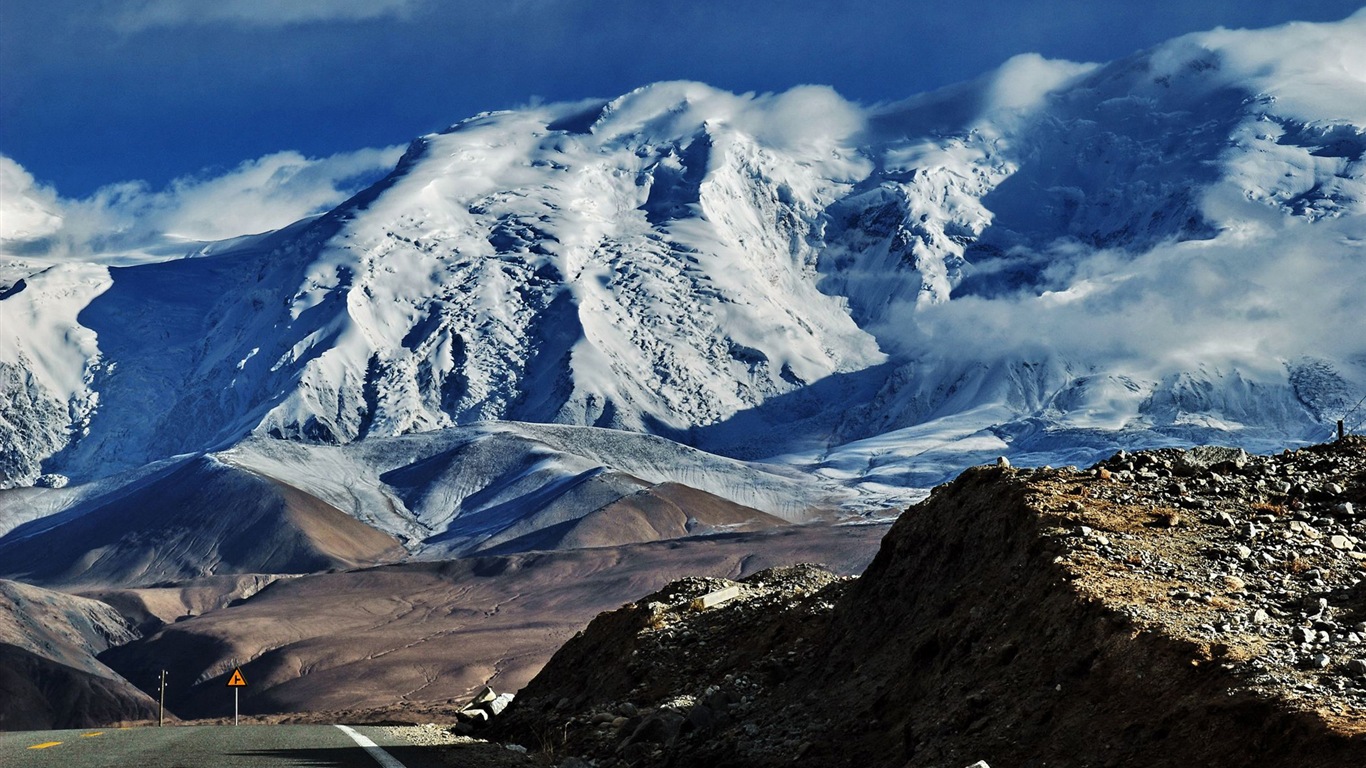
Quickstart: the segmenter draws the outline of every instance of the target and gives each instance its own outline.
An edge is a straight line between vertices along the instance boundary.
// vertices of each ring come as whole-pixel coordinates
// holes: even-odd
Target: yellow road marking
[[[103,732],[91,732],[89,733],[85,733],[81,735],[82,738],[86,738],[95,737],[103,735]]]
[[[51,741],[30,746],[28,749],[44,749],[62,744],[64,742],[56,741]]]

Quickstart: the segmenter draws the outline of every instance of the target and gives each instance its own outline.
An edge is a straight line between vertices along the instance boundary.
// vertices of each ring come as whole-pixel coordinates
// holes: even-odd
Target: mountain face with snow
[[[182,454],[226,449],[248,436],[337,445],[497,421],[579,425],[651,434],[731,457],[770,460],[890,501],[997,453],[1041,463],[1086,460],[1117,446],[1217,442],[1259,447],[1325,438],[1366,389],[1366,12],[1340,23],[1194,34],[1104,66],[1019,57],[981,79],[885,106],[857,107],[826,88],[802,87],[779,95],[734,95],[695,83],[658,83],[617,98],[478,115],[413,143],[391,175],[327,214],[269,233],[203,245],[183,257],[134,263],[10,256],[0,295],[0,488],[89,480]]]

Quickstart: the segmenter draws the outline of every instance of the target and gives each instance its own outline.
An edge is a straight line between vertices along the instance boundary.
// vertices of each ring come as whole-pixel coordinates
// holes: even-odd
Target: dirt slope
[[[278,580],[236,602],[169,624],[141,639],[106,652],[100,658],[131,679],[145,679],[164,664],[175,682],[166,706],[182,717],[213,718],[231,712],[224,683],[235,662],[241,664],[249,684],[241,699],[243,713],[341,719],[449,719],[476,689],[488,681],[500,690],[514,690],[526,683],[554,651],[597,613],[618,607],[632,597],[692,572],[738,577],[772,565],[817,558],[848,574],[868,565],[886,525],[832,526],[816,524],[622,546],[474,557],[442,562],[416,562]]]
[[[683,581],[599,619],[557,653],[506,713],[496,735],[557,754],[592,756],[601,765],[731,766],[963,766],[982,759],[995,766],[1305,766],[1366,764],[1366,593],[1358,547],[1366,525],[1356,512],[1366,498],[1366,441],[1353,440],[1275,457],[1251,457],[1236,451],[1168,451],[1119,457],[1090,471],[973,468],[900,517],[868,570],[855,581],[831,581],[806,568],[752,576],[730,603],[697,612],[690,601],[729,582]]]
[[[403,549],[393,538],[370,527],[314,497],[282,483],[202,457],[186,461],[111,498],[101,498],[52,519],[41,519],[14,529],[0,545],[0,575],[52,587],[141,586],[218,574],[247,573],[306,573],[389,561],[403,557]]]
[[[563,550],[660,541],[718,532],[750,532],[790,525],[779,518],[688,486],[674,483],[661,483],[623,496],[591,512],[556,524],[544,525],[542,521],[530,519],[509,533],[525,529],[528,533],[499,536],[478,551],[482,554],[498,554],[535,550]]]

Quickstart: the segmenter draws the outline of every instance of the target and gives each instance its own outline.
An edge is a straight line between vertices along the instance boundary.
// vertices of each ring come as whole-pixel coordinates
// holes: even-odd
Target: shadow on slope
[[[663,483],[618,498],[583,516],[546,526],[482,549],[479,554],[508,554],[521,551],[578,549],[677,539],[693,536],[726,532],[750,532],[791,525],[787,521],[687,486],[673,483]]]
[[[123,680],[100,676],[8,644],[0,644],[0,730],[42,730],[96,727],[129,721],[157,718],[157,704],[149,696]]]
[[[400,557],[405,553],[395,540],[296,488],[223,464],[211,458],[199,456],[131,488],[101,497],[61,515],[59,520],[40,519],[14,529],[0,541],[0,574],[46,585],[142,585],[226,573],[303,573],[382,562]]]
[[[98,601],[0,579],[0,730],[25,730],[86,727],[155,716],[155,703],[95,658],[95,654],[136,637],[134,632],[114,608]]]
[[[888,362],[856,371],[833,374],[786,393],[770,397],[754,407],[741,411],[722,421],[685,430],[671,430],[661,427],[656,430],[661,435],[701,450],[740,460],[757,460],[814,446],[825,447],[841,424],[849,407],[866,404],[874,398],[896,367],[895,363]]]

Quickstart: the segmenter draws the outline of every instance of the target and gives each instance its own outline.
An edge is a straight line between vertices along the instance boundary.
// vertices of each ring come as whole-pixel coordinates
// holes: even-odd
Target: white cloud
[[[768,94],[755,98],[751,107],[737,115],[737,122],[748,128],[757,136],[776,146],[790,148],[830,140],[841,141],[862,130],[866,119],[861,108],[845,99],[828,86],[802,85],[778,94]]]
[[[10,158],[0,155],[0,243],[7,241],[25,241],[48,237],[61,227],[60,203],[54,190],[38,184],[24,168]]]
[[[1276,101],[1278,115],[1309,121],[1326,119],[1351,122],[1357,125],[1366,124],[1366,100],[1361,97],[1366,88],[1366,9],[1361,9],[1344,21],[1330,24],[1292,23],[1264,30],[1220,30],[1192,35],[1194,41],[1220,53],[1222,66],[1228,79]]]
[[[1346,217],[1310,223],[1285,218],[1277,226],[1248,231],[1229,231],[1212,240],[1164,244],[1142,253],[1099,250],[1080,257],[1072,253],[1047,275],[1057,290],[987,298],[968,295],[934,306],[906,307],[887,322],[901,332],[907,349],[933,350],[932,354],[960,360],[1063,359],[1153,378],[1206,365],[1225,365],[1247,371],[1261,370],[1307,354],[1349,360],[1366,354],[1360,307],[1360,287],[1366,284],[1366,222]]]
[[[981,107],[983,113],[1007,110],[1029,111],[1041,105],[1048,95],[1079,77],[1095,70],[1098,65],[1060,60],[1049,60],[1033,52],[1014,56],[985,78],[983,103]]]
[[[153,190],[143,182],[125,182],[104,187],[86,199],[62,199],[52,190],[36,183],[32,176],[10,158],[0,157],[0,251],[68,258],[139,255],[175,242],[215,240],[272,230],[333,207],[393,167],[404,148],[399,146],[343,153],[315,160],[289,150],[245,162],[218,176],[178,178],[161,190]]]
[[[230,23],[248,26],[267,27],[326,21],[360,21],[388,17],[407,18],[423,0],[155,0],[151,2],[127,3],[111,19],[117,28],[131,32],[160,27],[201,26],[217,23]]]
[[[606,124],[594,128],[599,135],[623,136],[644,132],[666,135],[688,135],[700,124],[727,124],[767,144],[787,150],[797,150],[847,140],[864,128],[867,119],[862,107],[845,99],[828,86],[800,85],[781,93],[735,94],[697,82],[671,81],[645,86],[613,101]]]

